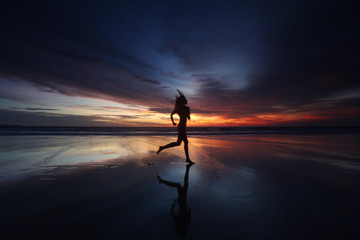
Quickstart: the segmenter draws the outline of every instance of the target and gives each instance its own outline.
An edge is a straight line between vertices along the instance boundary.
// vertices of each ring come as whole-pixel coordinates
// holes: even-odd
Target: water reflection
[[[180,183],[168,181],[163,179],[158,175],[157,178],[160,184],[164,184],[167,186],[172,187],[177,189],[178,195],[177,199],[175,199],[172,205],[170,210],[170,214],[174,221],[175,226],[177,235],[178,235],[182,238],[186,236],[187,231],[191,221],[191,208],[188,208],[187,201],[187,193],[189,182],[188,183],[189,175],[189,171],[193,163],[188,164],[186,167],[183,186]]]
[[[28,177],[41,174],[45,171],[46,172],[61,168],[65,168],[98,164],[113,164],[120,165],[132,162],[141,166],[143,159],[148,157],[160,142],[157,137],[151,136],[53,136],[2,136],[0,139],[0,183],[6,183],[11,181],[18,180]]]
[[[30,136],[1,136],[0,141],[0,184],[35,176],[51,173],[53,171],[97,164],[105,165],[122,165],[130,163],[142,166],[155,162],[157,166],[162,162],[167,163],[169,158],[177,161],[183,158],[183,150],[176,148],[156,156],[156,161],[153,157],[158,146],[165,142],[172,141],[173,136],[167,136]],[[360,138],[358,134],[350,135],[300,135],[278,134],[276,135],[235,135],[205,136],[197,135],[190,138],[189,154],[199,167],[210,170],[215,169],[223,171],[228,168],[245,167],[255,168],[263,163],[268,163],[270,158],[279,159],[305,159],[359,171],[360,167]],[[65,173],[72,171],[61,171]]]

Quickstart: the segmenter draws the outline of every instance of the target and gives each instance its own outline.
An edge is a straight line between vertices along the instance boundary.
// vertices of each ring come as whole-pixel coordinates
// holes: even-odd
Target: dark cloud
[[[165,100],[161,95],[162,89],[159,82],[148,73],[154,71],[128,52],[120,52],[109,39],[110,35],[105,35],[99,25],[106,24],[107,11],[112,12],[113,3],[106,4],[99,6],[92,3],[81,4],[77,3],[61,2],[37,4],[22,4],[14,2],[5,7],[5,28],[2,33],[7,37],[2,39],[0,48],[2,53],[0,60],[1,65],[0,70],[2,76],[6,77],[13,76],[33,82],[41,86],[45,86],[47,91],[51,91],[69,95],[98,96],[107,97],[112,100],[141,104],[145,102],[156,105]],[[121,12],[122,4],[115,6]],[[157,98],[153,98],[154,91],[158,94]],[[86,16],[91,13],[95,14],[92,16]],[[120,17],[120,13],[114,14]],[[76,14],[72,12],[81,11]]]
[[[26,107],[27,108],[19,107],[9,107],[10,109],[17,110],[35,111],[57,111],[60,109],[46,108],[42,108]]]
[[[229,117],[244,116],[256,114],[280,113],[286,111],[296,112],[315,111],[315,105],[317,111],[327,111],[331,109],[335,112],[343,107],[348,107],[357,105],[358,100],[353,99],[348,103],[338,100],[329,105],[325,105],[320,99],[325,98],[339,91],[344,91],[359,87],[359,72],[356,67],[359,63],[359,59],[355,55],[358,37],[355,36],[354,14],[351,8],[351,3],[345,2],[339,5],[329,2],[325,5],[315,2],[300,2],[286,8],[280,8],[273,17],[268,19],[263,26],[270,26],[263,31],[263,55],[258,55],[259,71],[251,73],[249,84],[241,89],[229,89],[226,78],[222,79],[217,79],[213,76],[205,79],[200,77],[199,81],[201,92],[199,100],[196,105],[215,114],[224,114]],[[273,15],[272,8],[268,8],[269,12],[264,12],[263,19],[267,19],[270,15]],[[280,104],[283,108],[273,108]],[[309,109],[311,103],[313,108]],[[351,114],[346,116],[351,118]]]
[[[63,114],[52,114],[41,112],[17,111],[12,111],[8,110],[0,109],[0,125],[6,124],[7,125],[13,125],[36,126],[113,126],[113,123],[94,121],[97,118],[93,116],[83,116]]]
[[[150,108],[150,111],[154,112],[163,113],[170,114],[173,110],[172,108],[168,107],[166,108]]]
[[[23,109],[17,108],[13,110],[4,109],[0,109],[0,125],[8,125],[41,126],[96,126],[100,127],[119,126],[134,126],[133,120],[137,120],[151,116],[152,115],[135,115],[111,114],[101,114],[89,116],[83,116],[68,114],[49,113],[45,112],[32,111],[28,111],[28,109]],[[146,125],[155,125],[157,122],[147,122]],[[110,118],[113,121],[109,121]]]
[[[140,79],[140,81],[144,81],[143,82],[157,85],[158,85],[162,84],[158,81],[147,79]]]
[[[360,88],[359,77],[359,42],[354,1],[346,1],[252,1],[104,1],[100,3],[95,1],[40,1],[32,2],[15,0],[2,5],[0,52],[0,76],[7,79],[21,79],[33,83],[39,90],[67,95],[101,98],[117,102],[147,106],[154,112],[165,113],[171,111],[173,98],[172,89],[181,88],[188,98],[193,112],[206,116],[221,116],[225,118],[255,117],[266,114],[313,112],[335,118],[334,113],[344,109],[352,112],[359,107],[359,96],[353,93],[349,99],[347,92]],[[2,98],[24,101],[21,94],[13,95],[4,92]],[[350,119],[352,114],[344,114]]]

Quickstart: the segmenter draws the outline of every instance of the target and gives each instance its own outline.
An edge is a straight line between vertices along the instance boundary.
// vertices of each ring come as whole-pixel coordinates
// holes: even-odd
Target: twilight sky
[[[179,88],[188,99],[192,114],[189,126],[359,126],[360,121],[359,30],[355,1],[319,1],[315,0],[271,1],[225,1],[170,1],[136,1],[88,1],[22,1],[12,0],[0,5],[0,124],[66,126],[172,126],[169,117]]]

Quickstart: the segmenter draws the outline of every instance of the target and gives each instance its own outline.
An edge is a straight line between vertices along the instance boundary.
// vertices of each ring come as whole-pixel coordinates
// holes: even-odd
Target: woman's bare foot
[[[194,164],[193,160],[192,162],[189,158],[185,160],[187,161],[186,162],[190,164]]]
[[[157,152],[158,155],[164,148],[161,146],[160,146]]]

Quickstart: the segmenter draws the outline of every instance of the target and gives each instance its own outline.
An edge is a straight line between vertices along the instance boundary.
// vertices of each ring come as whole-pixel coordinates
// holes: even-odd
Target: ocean
[[[151,135],[155,136],[168,135],[177,135],[177,127],[34,127],[12,126],[2,126],[0,129],[0,135],[6,136],[19,135],[62,135],[66,136],[77,135],[96,135],[129,136],[142,136]],[[188,127],[187,130],[188,135],[226,135],[271,134],[345,134],[360,133],[360,127]]]

